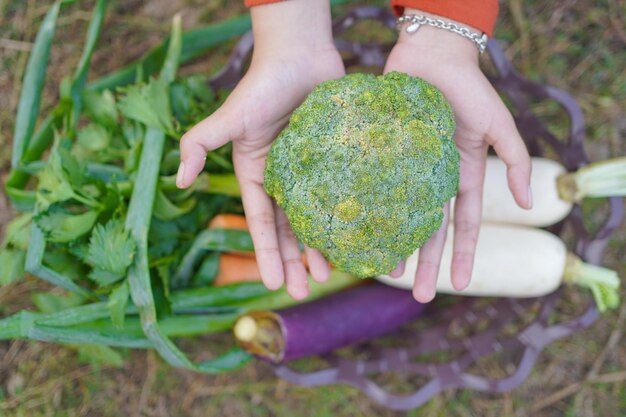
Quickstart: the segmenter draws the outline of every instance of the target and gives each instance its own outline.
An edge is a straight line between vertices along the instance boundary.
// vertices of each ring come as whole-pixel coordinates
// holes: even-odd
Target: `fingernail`
[[[532,190],[530,186],[528,187],[527,198],[527,203],[528,209],[531,209],[533,205],[533,199]]]
[[[181,160],[177,174],[176,180],[176,184],[178,188],[183,188],[184,175],[185,167],[184,163]]]

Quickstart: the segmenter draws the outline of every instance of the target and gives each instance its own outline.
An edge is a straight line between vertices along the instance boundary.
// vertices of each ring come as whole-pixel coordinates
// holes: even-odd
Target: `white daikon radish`
[[[619,279],[616,272],[605,268],[583,263],[577,256],[568,253],[564,243],[556,236],[543,230],[511,225],[482,224],[480,231],[471,282],[465,290],[458,292],[451,286],[450,271],[452,255],[453,239],[447,238],[437,282],[437,292],[444,293],[477,296],[497,296],[522,298],[543,296],[554,291],[563,283],[577,284],[591,289],[600,312],[618,305]],[[418,251],[407,260],[405,271],[398,279],[384,275],[375,278],[383,283],[400,288],[412,289],[418,260]],[[449,235],[453,234],[452,225],[448,231]]]
[[[484,187],[482,220],[488,222],[515,224],[544,227],[558,222],[567,216],[575,202],[579,202],[586,197],[626,196],[626,157],[592,163],[575,172],[568,173],[560,163],[546,158],[532,158],[532,166],[531,185],[533,197],[533,208],[529,210],[522,209],[516,203],[508,188],[506,170],[506,166],[499,158],[490,156],[487,160]]]

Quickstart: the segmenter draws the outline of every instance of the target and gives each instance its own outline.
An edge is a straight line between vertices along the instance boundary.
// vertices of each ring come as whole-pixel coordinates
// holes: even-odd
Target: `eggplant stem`
[[[233,331],[237,341],[243,349],[257,356],[275,363],[279,363],[283,359],[285,352],[285,338],[282,323],[280,316],[271,311],[252,311],[240,317],[235,324]]]
[[[616,308],[619,304],[619,294],[620,280],[617,272],[610,269],[595,265],[588,264],[584,262],[578,257],[572,254],[568,254],[564,276],[564,282],[579,285],[587,288],[591,290],[593,295],[599,312],[603,312],[609,309]]]
[[[251,342],[256,335],[258,331],[258,327],[256,322],[253,318],[246,316],[242,316],[236,323],[233,330],[235,335],[238,340],[245,342]]]

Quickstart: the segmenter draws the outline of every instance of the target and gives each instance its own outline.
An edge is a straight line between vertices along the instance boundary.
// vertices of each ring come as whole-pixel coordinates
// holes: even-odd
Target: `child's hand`
[[[214,113],[186,133],[181,140],[181,165],[177,179],[178,187],[188,187],[202,170],[206,153],[232,141],[235,172],[241,187],[243,203],[261,275],[266,286],[271,289],[278,289],[286,280],[287,290],[292,297],[302,299],[308,295],[307,272],[302,262],[299,246],[283,211],[274,204],[263,188],[264,167],[266,156],[274,139],[285,126],[292,112],[306,97],[319,82],[343,76],[345,72],[341,58],[334,46],[330,32],[330,14],[325,0],[293,0],[286,2],[252,8],[255,49],[249,70],[224,104]],[[311,275],[318,282],[324,281],[329,277],[330,266],[317,250],[305,249]]]
[[[453,107],[456,123],[455,140],[461,156],[460,169],[460,182],[454,216],[455,232],[451,276],[453,286],[458,290],[465,288],[470,280],[481,218],[482,192],[488,144],[493,146],[499,157],[507,164],[509,187],[518,205],[529,209],[533,203],[529,184],[531,167],[529,156],[511,115],[478,66],[478,50],[471,41],[442,29],[423,26],[415,33],[409,35],[402,31],[399,39],[389,56],[385,71],[399,71],[423,78],[441,90]],[[436,282],[446,235],[448,219],[446,214],[441,229],[421,249],[413,293],[416,299],[422,302],[430,301],[435,295]],[[407,9],[406,14],[425,14],[419,11]],[[394,275],[400,274],[403,269],[403,264],[394,271]]]

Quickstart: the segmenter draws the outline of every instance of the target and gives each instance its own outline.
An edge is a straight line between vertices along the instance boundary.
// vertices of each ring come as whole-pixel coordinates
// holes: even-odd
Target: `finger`
[[[406,264],[405,260],[399,262],[395,269],[389,273],[389,276],[393,278],[397,278],[401,276],[404,272]]]
[[[180,141],[180,147],[181,161],[177,175],[176,184],[179,188],[185,188],[191,185],[204,167],[206,154],[210,151],[217,149],[238,136],[238,132],[234,131],[239,122],[229,106],[224,105],[211,115],[200,122],[187,132],[183,136]]]
[[[432,235],[425,245],[420,248],[418,264],[415,276],[413,291],[413,296],[418,302],[425,303],[432,301],[436,293],[436,285],[439,272],[441,259],[447,235],[447,231],[449,215],[449,202],[444,207],[444,217],[440,229]]]
[[[451,264],[451,280],[453,287],[457,290],[461,290],[467,287],[471,279],[472,272],[481,219],[483,186],[487,151],[486,147],[469,150],[461,162],[461,171],[459,189],[455,202],[453,254]]]
[[[309,292],[309,289],[306,270],[303,264],[298,242],[289,224],[287,217],[281,209],[274,205],[274,211],[276,215],[278,240],[285,276],[287,291],[294,299],[300,300],[306,298]]]
[[[531,160],[525,145],[515,125],[513,118],[506,108],[503,106],[494,119],[490,130],[487,135],[486,139],[489,144],[493,146],[497,154],[504,162],[507,166],[507,176],[509,188],[517,203],[520,207],[530,209],[532,206],[532,193],[530,185],[531,165]]]
[[[280,288],[284,282],[284,274],[276,230],[275,217],[272,201],[264,191],[261,184],[250,180],[240,180],[243,204],[247,222],[254,246],[257,261],[263,282],[268,289],[274,290]]]
[[[314,280],[319,283],[322,283],[327,281],[330,275],[330,266],[328,262],[321,253],[320,251],[305,246],[305,253],[310,272],[313,279]]]

